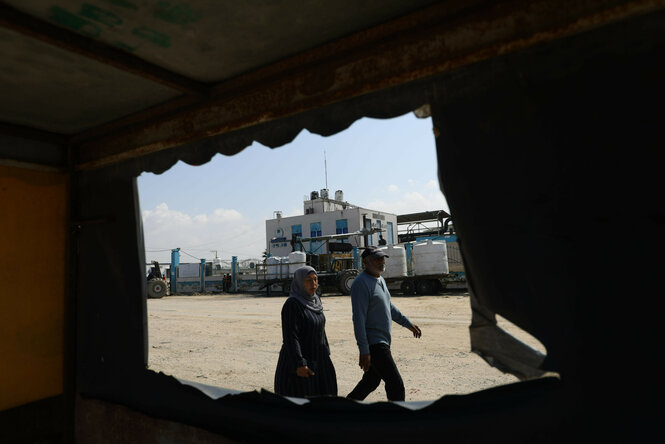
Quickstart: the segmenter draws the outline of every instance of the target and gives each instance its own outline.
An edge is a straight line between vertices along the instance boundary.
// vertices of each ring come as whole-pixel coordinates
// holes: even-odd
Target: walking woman
[[[281,314],[283,342],[278,361],[275,376],[275,393],[285,396],[300,397],[329,396],[337,396],[337,385],[335,369],[331,360],[329,346],[325,331],[325,318],[321,301],[316,292],[318,285],[318,277],[313,267],[305,266],[295,271],[289,295],[282,308]]]

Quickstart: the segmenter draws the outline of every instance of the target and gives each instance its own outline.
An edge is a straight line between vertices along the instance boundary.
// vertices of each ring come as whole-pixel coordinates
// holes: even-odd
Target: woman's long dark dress
[[[330,358],[330,350],[325,331],[325,317],[323,312],[318,313],[309,309],[293,298],[288,298],[284,304],[281,311],[283,342],[275,375],[275,393],[286,396],[303,397],[323,396],[328,395],[337,397],[337,385],[335,369]],[[296,371],[297,367],[306,365],[316,374],[307,378],[297,376]]]

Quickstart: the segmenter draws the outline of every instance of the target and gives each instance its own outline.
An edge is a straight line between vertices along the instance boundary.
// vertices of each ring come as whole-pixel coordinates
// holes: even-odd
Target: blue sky
[[[215,155],[207,164],[195,167],[179,162],[161,175],[144,173],[137,179],[145,234],[146,259],[170,262],[170,249],[178,247],[182,249],[181,262],[197,262],[196,258],[212,259],[216,255],[225,260],[237,255],[239,259],[260,258],[265,248],[265,220],[273,218],[273,212],[279,210],[286,216],[303,214],[303,200],[312,191],[326,188],[326,162],[328,187],[332,198],[336,190],[342,190],[346,201],[357,206],[399,214],[448,208],[438,184],[435,148],[431,119],[419,119],[411,113],[400,117],[386,120],[365,118],[357,121],[345,131],[329,137],[323,137],[304,131],[291,143],[275,149],[255,143],[234,156]]]

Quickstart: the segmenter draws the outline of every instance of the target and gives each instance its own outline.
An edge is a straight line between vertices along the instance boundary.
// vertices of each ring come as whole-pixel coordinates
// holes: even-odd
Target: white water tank
[[[338,201],[342,202],[344,201],[344,197],[343,192],[342,190],[338,190],[336,191],[335,192],[335,200]]]
[[[412,250],[412,255],[413,273],[417,276],[445,274],[449,272],[446,244],[444,240],[438,241],[433,241],[429,238],[427,241],[415,244]]]
[[[281,262],[280,273],[279,278],[287,278],[289,277],[290,267],[290,257],[288,256],[283,256],[285,257],[281,257]]]
[[[289,277],[293,277],[294,273],[297,269],[302,267],[306,265],[306,253],[299,251],[296,251],[289,253],[288,258],[289,262],[288,269],[288,273]]]
[[[268,279],[276,279],[280,277],[281,273],[281,257],[275,256],[271,256],[267,258],[267,267],[266,274]]]
[[[385,272],[381,275],[387,278],[398,278],[407,276],[407,269],[406,252],[403,246],[390,245],[386,247],[380,247],[379,249],[385,251],[388,256],[385,260],[386,267]]]

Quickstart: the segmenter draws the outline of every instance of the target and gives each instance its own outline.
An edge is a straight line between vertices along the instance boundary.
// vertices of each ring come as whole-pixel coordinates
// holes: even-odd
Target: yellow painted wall
[[[63,393],[63,359],[64,325],[66,228],[67,207],[66,174],[38,171],[0,165],[0,410]]]

